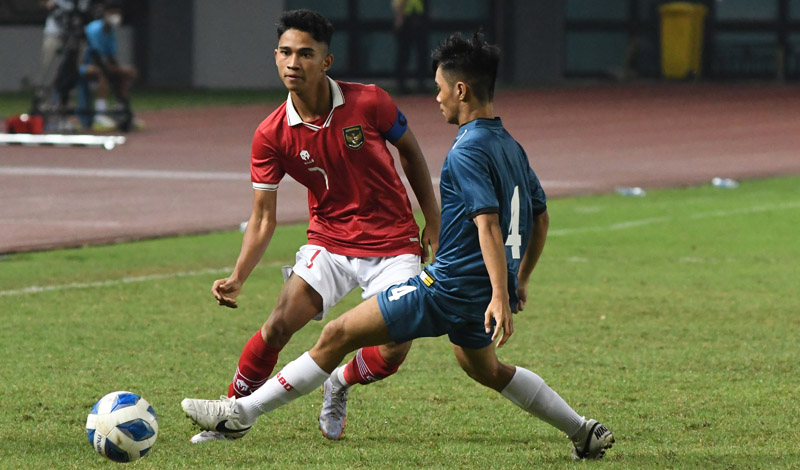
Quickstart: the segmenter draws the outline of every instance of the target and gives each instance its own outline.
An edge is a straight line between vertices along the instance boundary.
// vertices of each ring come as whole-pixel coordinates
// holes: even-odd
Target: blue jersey
[[[529,164],[526,153],[504,128],[500,119],[476,119],[461,126],[457,137],[444,162],[440,183],[442,228],[435,262],[426,268],[435,281],[431,285],[436,297],[447,303],[448,309],[459,315],[482,318],[492,295],[491,284],[480,247],[477,228],[472,218],[480,214],[495,213],[499,215],[500,226],[503,231],[508,270],[508,288],[511,307],[515,308],[518,301],[517,290],[517,273],[531,234],[533,219],[546,210],[546,197],[538,179]]]
[[[85,33],[87,41],[86,52],[84,60],[84,64],[88,64],[93,62],[92,51],[96,51],[102,59],[106,59],[110,56],[116,56],[117,52],[117,41],[115,31],[112,29],[106,32],[104,28],[104,19],[99,19],[89,23],[85,28]]]

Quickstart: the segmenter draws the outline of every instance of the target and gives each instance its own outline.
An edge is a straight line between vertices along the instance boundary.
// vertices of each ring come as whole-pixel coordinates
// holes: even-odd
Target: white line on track
[[[0,291],[0,297],[11,296],[77,289],[104,287],[166,279],[196,276],[210,274],[230,273],[231,267],[171,273],[156,274],[99,281],[45,286],[31,286],[26,288]],[[548,236],[569,235],[579,233],[622,230],[676,220],[671,217],[654,217],[617,223],[604,226],[585,227],[572,229],[551,230]],[[779,210],[784,210],[800,208],[800,201],[793,201],[779,204],[761,205],[726,211],[715,211],[688,215],[689,219],[700,220],[709,218],[726,217]],[[273,262],[261,265],[263,267],[272,267],[281,266],[282,263]]]
[[[0,176],[36,176],[59,177],[104,178],[147,179],[176,180],[189,180],[234,181],[249,182],[251,178],[250,173],[199,171],[181,171],[159,170],[128,169],[69,168],[65,167],[0,167]],[[298,183],[289,175],[285,175],[283,183]],[[439,185],[439,177],[432,177],[432,184]],[[408,180],[403,176],[402,181],[408,184]]]
[[[19,176],[44,176],[117,178],[164,179],[189,180],[226,180],[249,181],[250,177],[249,173],[231,172],[172,171],[160,170],[128,169],[103,169],[81,168],[49,167],[0,167],[0,175]]]
[[[132,169],[73,168],[65,167],[36,167],[19,166],[15,167],[0,167],[0,175],[9,176],[34,176],[67,177],[106,178],[147,179],[196,180],[203,180],[250,181],[250,174],[242,172],[186,171]],[[553,181],[542,181],[542,185],[551,188],[557,187],[562,188],[578,188],[590,186],[590,183],[577,181]],[[437,186],[440,181],[439,176],[432,176],[432,183]],[[296,182],[287,174],[286,181]],[[408,185],[408,179],[403,177],[402,181]]]
[[[0,218],[0,226],[4,225],[7,226],[15,225],[20,226],[29,225],[33,225],[37,227],[77,227],[100,228],[117,228],[122,227],[122,223],[118,221],[86,220],[61,220],[45,219],[23,218]]]

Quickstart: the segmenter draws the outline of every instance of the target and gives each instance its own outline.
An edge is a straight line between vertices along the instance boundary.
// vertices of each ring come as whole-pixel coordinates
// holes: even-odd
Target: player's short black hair
[[[333,30],[333,25],[329,20],[319,13],[315,11],[307,9],[300,9],[283,12],[277,25],[277,33],[279,39],[288,29],[294,29],[308,33],[312,36],[315,41],[324,43],[328,46],[330,46]]]
[[[475,32],[471,39],[467,39],[457,32],[449,36],[431,53],[433,73],[440,67],[450,76],[468,83],[479,100],[483,102],[493,102],[493,97],[500,54],[500,50],[497,46],[488,44],[484,41],[482,31]]]

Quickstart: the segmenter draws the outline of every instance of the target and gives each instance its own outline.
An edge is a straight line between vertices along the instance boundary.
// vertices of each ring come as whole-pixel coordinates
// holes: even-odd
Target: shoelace
[[[331,403],[332,411],[335,411],[337,415],[341,416],[344,412],[346,405],[348,397],[348,389],[344,387],[337,387],[335,385],[331,394]],[[336,394],[338,399],[333,399]]]
[[[232,414],[233,410],[232,409],[235,402],[224,395],[220,396],[220,401],[213,401],[211,400],[202,402],[202,404],[206,409],[207,414],[217,416],[221,416],[225,415]]]

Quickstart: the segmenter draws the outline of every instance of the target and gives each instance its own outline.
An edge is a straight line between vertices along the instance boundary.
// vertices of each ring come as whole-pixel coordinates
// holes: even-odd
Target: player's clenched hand
[[[528,294],[528,289],[527,284],[519,283],[517,290],[517,294],[519,299],[515,313],[524,310],[525,306],[527,302]]]
[[[499,335],[500,339],[497,344],[497,348],[502,347],[508,340],[513,333],[513,318],[508,300],[500,300],[493,298],[490,302],[485,313],[485,322],[484,324],[486,333],[491,332],[492,324],[493,319],[495,322],[495,328],[491,339],[493,343]]]
[[[239,283],[229,278],[216,280],[214,283],[211,290],[214,297],[217,301],[219,305],[231,308],[237,308],[238,306],[235,299],[240,293],[242,285]]]

